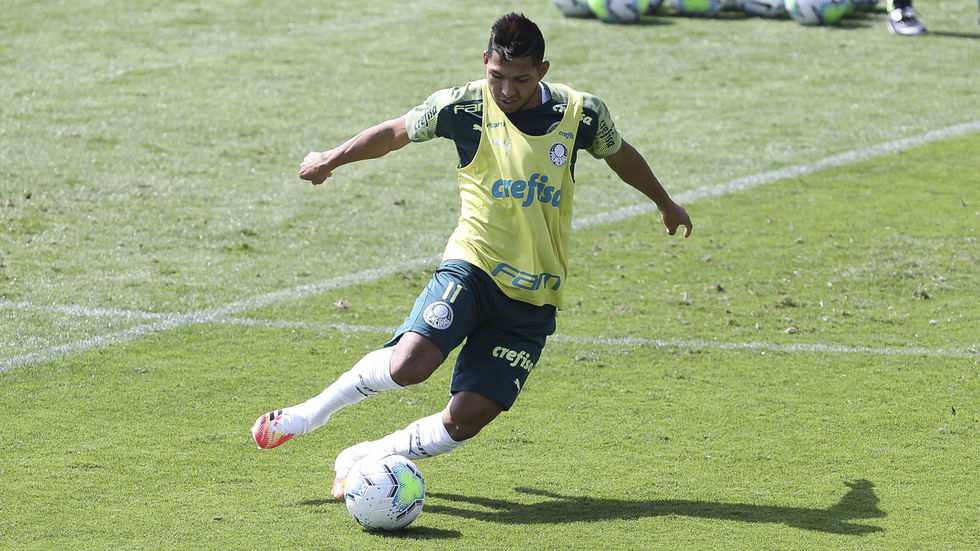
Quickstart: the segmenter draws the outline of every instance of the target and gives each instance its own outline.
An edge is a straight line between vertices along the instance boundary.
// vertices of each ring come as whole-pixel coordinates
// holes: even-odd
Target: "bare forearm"
[[[657,179],[643,157],[627,142],[623,141],[621,150],[606,159],[607,163],[623,181],[641,192],[654,202],[660,211],[662,220],[669,234],[673,236],[678,227],[685,227],[684,237],[689,237],[693,227],[690,218],[685,209],[676,203],[669,195]]]
[[[328,164],[330,170],[340,166],[354,162],[381,157],[392,151],[399,149],[410,142],[404,130],[404,122],[400,119],[394,119],[379,124],[364,130],[330,152],[330,160]]]
[[[619,152],[607,159],[607,163],[622,180],[644,194],[660,207],[673,202],[654,174],[645,160],[632,145],[624,141]]]
[[[364,130],[334,149],[322,152],[310,152],[300,165],[300,178],[311,181],[314,185],[319,184],[332,175],[332,171],[337,167],[357,161],[381,157],[410,143],[405,126],[404,117],[400,117],[379,124]]]

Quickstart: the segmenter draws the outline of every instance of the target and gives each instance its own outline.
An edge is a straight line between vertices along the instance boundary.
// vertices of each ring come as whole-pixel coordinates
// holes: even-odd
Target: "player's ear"
[[[550,67],[550,62],[545,59],[538,67],[539,79],[543,79],[545,75]]]
[[[489,63],[490,57],[488,51],[485,50],[483,53],[483,62],[485,66]]]

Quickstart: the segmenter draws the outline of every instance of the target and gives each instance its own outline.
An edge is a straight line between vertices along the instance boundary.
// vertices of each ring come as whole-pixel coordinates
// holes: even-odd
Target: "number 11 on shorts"
[[[447,301],[452,304],[456,299],[462,290],[462,286],[455,282],[450,281],[443,295],[442,294],[442,299]]]

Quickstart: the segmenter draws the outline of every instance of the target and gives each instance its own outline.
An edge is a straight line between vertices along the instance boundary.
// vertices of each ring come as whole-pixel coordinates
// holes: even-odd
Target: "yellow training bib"
[[[574,182],[571,175],[571,158],[582,110],[582,93],[572,91],[564,114],[559,124],[544,136],[526,135],[514,126],[496,104],[484,81],[483,95],[482,137],[473,162],[457,171],[461,198],[461,216],[444,253],[444,259],[462,259],[484,269],[508,297],[536,305],[550,304],[560,308],[567,269],[566,253],[571,229]]]

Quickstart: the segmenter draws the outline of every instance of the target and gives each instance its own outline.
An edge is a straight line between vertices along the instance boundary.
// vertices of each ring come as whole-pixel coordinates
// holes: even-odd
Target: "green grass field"
[[[727,14],[714,21],[659,15],[631,27],[562,18],[549,2],[256,2],[12,2],[0,16],[0,406],[5,418],[0,450],[0,549],[12,549],[971,549],[980,547],[977,458],[980,454],[980,101],[980,35],[975,2],[915,2],[932,34],[914,39],[888,35],[882,11],[854,14],[832,29]],[[318,432],[271,451],[257,451],[248,431],[257,414],[309,398],[390,336],[427,280],[458,215],[453,148],[447,141],[412,146],[377,161],[344,167],[326,185],[313,189],[295,176],[306,152],[331,147],[370,124],[403,114],[434,90],[482,77],[481,54],[492,19],[514,8],[537,20],[549,41],[550,78],[600,95],[671,193],[683,199],[696,225],[691,239],[668,238],[642,199],[596,160],[580,160],[567,309],[517,405],[457,452],[418,463],[429,487],[424,512],[407,530],[390,536],[364,532],[329,494],[334,456],[347,445],[393,431],[445,405],[451,362],[423,385],[385,394],[338,413]]]

